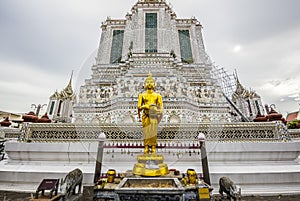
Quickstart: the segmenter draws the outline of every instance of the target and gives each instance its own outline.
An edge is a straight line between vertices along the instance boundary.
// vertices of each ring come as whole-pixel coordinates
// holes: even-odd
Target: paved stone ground
[[[300,195],[279,195],[277,196],[249,196],[243,197],[242,196],[241,201],[300,201]],[[214,197],[214,201],[221,201],[221,200],[220,196],[216,195]],[[225,197],[223,200],[224,201],[228,201]]]
[[[31,194],[29,193],[24,193],[14,192],[0,191],[0,201],[23,201],[27,200],[27,201],[31,198]]]
[[[4,191],[0,191],[0,201],[28,201],[32,198],[34,198],[34,193],[28,193],[14,192]],[[83,201],[81,194],[79,197],[77,195],[76,197],[74,196],[69,199],[69,201]]]
[[[254,196],[242,197],[241,201],[300,201],[300,195],[280,195],[276,196]],[[10,192],[7,191],[0,191],[0,201],[28,201],[31,197],[31,193]],[[213,200],[216,201],[221,201],[220,197],[217,195],[215,195]],[[225,201],[225,200],[228,201],[227,199],[222,199]]]

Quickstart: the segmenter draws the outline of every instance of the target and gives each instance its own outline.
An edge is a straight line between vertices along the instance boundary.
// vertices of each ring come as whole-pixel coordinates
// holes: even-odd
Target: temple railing
[[[286,141],[290,139],[289,135],[285,126],[279,122],[263,122],[259,123],[249,122],[245,122],[241,123],[184,123],[160,124],[158,130],[158,144],[182,143],[191,145],[198,142],[197,137],[200,133],[204,133],[208,141],[217,141],[221,142],[232,141],[248,141],[252,142],[275,141]],[[143,140],[143,136],[141,123],[121,124],[62,124],[58,123],[46,124],[32,123],[34,124],[24,124],[22,139],[23,141],[38,142],[56,142],[73,141],[77,142],[88,141],[97,141],[99,133],[104,132],[108,142],[121,143],[140,144]]]
[[[0,139],[3,138],[7,140],[10,139],[19,139],[22,134],[23,134],[20,130],[19,128],[13,128],[7,127],[9,128],[4,127],[0,127]]]
[[[300,129],[289,129],[288,132],[290,136],[290,138],[296,140],[300,140]]]

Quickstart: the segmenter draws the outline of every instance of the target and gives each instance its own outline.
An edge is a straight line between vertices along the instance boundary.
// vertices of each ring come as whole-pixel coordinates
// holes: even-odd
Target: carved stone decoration
[[[168,122],[172,124],[173,123],[180,123],[180,121],[181,121],[179,116],[178,115],[173,113],[173,114],[169,116],[169,118]]]
[[[204,115],[202,119],[203,124],[204,123],[211,122],[211,120],[208,116]]]
[[[134,123],[135,121],[134,117],[130,114],[129,114],[125,116],[124,115],[124,119],[123,122],[126,123]]]

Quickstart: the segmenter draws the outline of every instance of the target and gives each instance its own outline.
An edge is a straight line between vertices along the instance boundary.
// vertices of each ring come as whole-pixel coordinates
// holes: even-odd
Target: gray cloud
[[[73,69],[77,75],[82,71],[81,66],[90,65],[93,61],[89,56],[98,46],[101,31],[100,26],[107,16],[118,19],[123,18],[137,0],[128,0],[124,6],[124,0],[113,0],[105,2],[97,0],[67,0],[63,1],[57,0],[29,0],[25,1],[11,0],[1,0],[0,5],[0,66],[1,70],[9,68],[20,71],[9,72],[1,75],[1,85],[10,86],[9,90],[1,91],[0,110],[27,111],[31,104],[35,100],[41,103],[47,103],[49,97],[55,90],[63,88],[67,82]],[[296,110],[299,106],[297,100],[287,97],[299,93],[299,85],[300,45],[300,0],[251,0],[228,0],[224,1],[214,0],[168,0],[173,6],[178,18],[188,18],[194,15],[202,24],[204,41],[208,53],[216,64],[226,68],[230,73],[236,68],[241,81],[246,87],[252,88],[260,94],[266,103],[275,103],[278,109],[284,111]],[[19,89],[21,84],[13,84],[16,79],[27,87],[26,93]],[[18,98],[14,98],[18,94],[22,94],[23,100],[29,100],[20,102]],[[37,87],[37,83],[47,80],[47,84]],[[272,85],[272,80],[276,82],[276,86]],[[27,79],[33,76],[37,79]]]

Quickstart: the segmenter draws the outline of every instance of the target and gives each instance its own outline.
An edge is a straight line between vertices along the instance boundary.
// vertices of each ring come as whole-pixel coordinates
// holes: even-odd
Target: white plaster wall
[[[209,161],[214,162],[275,162],[295,161],[298,157],[300,152],[300,142],[289,142],[249,143],[244,142],[240,143],[223,143],[207,142],[207,152]],[[96,156],[98,142],[78,142],[74,143],[70,142],[54,143],[30,143],[6,142],[5,150],[11,162],[14,161],[46,161],[69,162],[94,163]],[[123,160],[134,162],[137,155],[142,153],[142,149],[123,149],[123,153],[121,149],[106,148],[108,149],[104,149],[104,162],[106,161],[118,163],[122,163]],[[190,157],[187,149],[158,149],[158,152],[164,155],[166,161],[171,163],[178,160],[181,163],[189,163],[201,159],[197,149]]]

